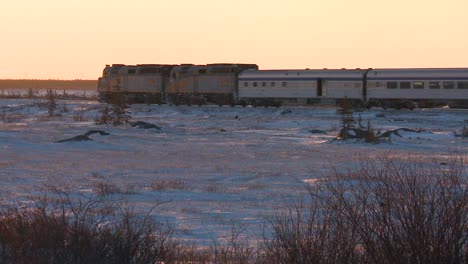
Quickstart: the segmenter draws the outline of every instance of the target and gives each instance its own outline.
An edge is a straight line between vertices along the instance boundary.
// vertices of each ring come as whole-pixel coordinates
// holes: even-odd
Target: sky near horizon
[[[263,69],[333,68],[422,67],[468,67],[468,0],[394,0],[390,1],[358,0],[241,0],[234,1],[202,0],[18,0],[3,2],[0,12],[0,79],[97,79],[106,64],[169,64],[190,63],[201,64],[223,62],[256,63]]]

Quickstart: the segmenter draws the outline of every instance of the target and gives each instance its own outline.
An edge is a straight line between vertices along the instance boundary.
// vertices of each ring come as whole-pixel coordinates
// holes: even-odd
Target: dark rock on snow
[[[93,134],[97,134],[97,133],[103,136],[110,135],[110,134],[104,131],[100,130],[90,130],[83,135],[88,136]]]
[[[311,133],[314,134],[327,134],[327,132],[321,130],[313,129],[308,131]]]
[[[400,129],[392,130],[387,131],[377,137],[381,138],[388,137],[393,134],[398,136],[401,137],[401,134],[400,136],[399,131],[411,132],[418,133],[426,131],[424,130],[414,130],[406,128],[398,128]]]
[[[343,139],[363,139],[366,137],[367,133],[367,131],[362,129],[357,129],[350,129],[349,130],[341,129],[339,134],[338,137],[338,138]]]
[[[80,135],[67,139],[56,141],[57,143],[70,142],[88,141],[94,141],[86,135]]]
[[[156,125],[152,124],[142,121],[138,121],[131,123],[131,125],[132,127],[136,127],[145,129],[149,129],[153,128],[159,130],[161,130],[161,128]]]
[[[369,131],[361,129],[357,129],[356,128],[347,130],[342,129],[340,132],[337,138],[340,139],[366,139],[366,137],[371,136],[369,137],[374,137],[375,141],[380,140],[378,139],[388,138],[392,135],[396,135],[400,137],[402,137],[403,136],[398,133],[401,131],[419,133],[423,132],[427,132],[429,131],[421,130],[416,130],[405,128],[401,128],[387,131],[382,134],[374,135],[373,134],[369,135]],[[419,137],[416,139],[420,139]]]
[[[100,130],[89,130],[89,131],[84,134],[85,135],[80,135],[70,138],[62,140],[56,141],[57,143],[70,142],[89,141],[94,141],[89,136],[93,134],[99,134],[105,136],[110,134],[104,131]]]

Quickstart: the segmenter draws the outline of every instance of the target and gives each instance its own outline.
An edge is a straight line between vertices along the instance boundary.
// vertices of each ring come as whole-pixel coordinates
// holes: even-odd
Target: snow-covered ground
[[[134,128],[128,125],[118,127],[94,124],[104,105],[90,101],[58,101],[56,116],[49,117],[47,108],[37,100],[0,100],[0,189],[3,202],[14,201],[49,186],[66,187],[72,192],[88,194],[98,191],[100,183],[115,189],[111,197],[124,200],[140,208],[149,208],[162,201],[154,212],[161,220],[174,224],[182,237],[203,244],[210,244],[214,240],[229,235],[233,226],[243,226],[249,239],[261,237],[269,217],[279,208],[306,195],[306,184],[314,179],[326,176],[332,166],[338,169],[353,167],[359,160],[379,156],[417,156],[442,162],[455,152],[467,157],[468,141],[454,136],[453,132],[463,129],[463,121],[468,119],[468,110],[441,109],[395,110],[377,109],[354,114],[357,120],[360,114],[364,126],[369,119],[375,130],[382,132],[403,127],[416,130],[425,129],[421,133],[403,132],[380,144],[367,144],[359,142],[332,142],[340,127],[340,118],[335,108],[313,107],[253,108],[205,106],[201,107],[133,105],[130,109],[134,121],[141,120],[161,126],[161,130]],[[91,135],[93,141],[56,143],[56,141],[83,134],[92,129],[107,131],[109,136]]]

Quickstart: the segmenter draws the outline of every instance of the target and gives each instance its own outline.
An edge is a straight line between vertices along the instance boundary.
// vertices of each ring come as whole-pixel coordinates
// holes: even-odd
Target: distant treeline
[[[61,90],[65,89],[86,90],[93,90],[97,89],[97,80],[46,80],[24,79],[5,79],[1,80],[0,78],[0,89],[44,89]]]

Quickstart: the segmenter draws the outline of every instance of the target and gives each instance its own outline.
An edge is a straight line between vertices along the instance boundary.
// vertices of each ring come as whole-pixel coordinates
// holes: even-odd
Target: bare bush
[[[230,235],[226,238],[221,243],[217,242],[211,247],[210,251],[210,255],[213,263],[245,264],[257,263],[258,252],[256,248],[250,247],[248,241],[241,236],[245,229],[245,227],[241,225],[237,225],[233,224],[231,230]]]
[[[111,106],[109,107],[107,106],[101,110],[101,116],[95,119],[96,124],[111,124],[117,126],[125,124],[130,123],[132,118],[128,110],[128,106],[126,102],[127,100],[125,96],[118,94],[113,94],[108,98]]]
[[[99,196],[105,196],[117,194],[121,194],[130,195],[139,193],[138,188],[138,186],[134,184],[126,184],[122,186],[119,186],[110,182],[106,181],[98,181],[93,183],[91,187],[94,193]]]
[[[172,179],[168,180],[157,180],[152,183],[150,187],[150,189],[154,191],[173,190],[185,190],[189,189],[189,186],[183,180],[177,179]]]
[[[274,237],[266,242],[267,257],[283,263],[466,263],[468,259],[468,200],[466,167],[462,159],[455,159],[442,166],[411,158],[404,161],[388,159],[370,160],[362,164],[358,170],[344,174],[335,173],[332,177],[315,183],[310,190],[312,201],[309,207],[298,206],[282,214],[278,213],[272,224]]]
[[[221,183],[215,182],[211,182],[205,187],[205,191],[211,193],[227,193],[228,191],[228,186],[225,185]]]
[[[335,199],[344,204],[340,211],[351,223],[356,229],[359,234],[360,240],[367,262],[374,263],[462,263],[467,260],[466,249],[468,240],[468,195],[466,187],[467,181],[466,169],[462,160],[453,160],[446,166],[440,166],[433,164],[428,164],[421,160],[411,159],[401,161],[385,159],[366,163],[357,173],[360,177],[357,181],[348,179],[349,174],[342,176],[338,175],[336,180],[328,183],[327,187]]]
[[[178,259],[173,263],[181,264],[185,263],[194,264],[211,264],[213,263],[212,258],[212,256],[209,250],[205,250],[200,248],[195,245],[185,245],[177,247],[176,259]]]
[[[0,227],[0,263],[7,263],[129,263],[172,263],[178,246],[172,238],[172,228],[167,228],[157,223],[150,217],[150,213],[136,212],[127,207],[117,211],[100,197],[92,197],[86,200],[73,200],[69,194],[57,191],[54,198],[45,198],[37,199],[33,205],[1,210]]]
[[[101,117],[97,117],[95,121],[96,124],[100,125],[104,124],[108,124],[112,122],[112,118],[110,112],[110,110],[108,106],[105,107],[100,110],[101,115],[99,116]]]
[[[351,101],[345,97],[344,99],[339,102],[337,112],[341,117],[341,129],[339,135],[336,137],[341,140],[346,140],[348,139],[349,131],[355,127],[354,124],[355,122],[353,114],[354,114],[353,105]]]
[[[97,194],[99,196],[104,196],[108,195],[117,194],[123,193],[123,191],[116,185],[108,182],[101,181],[94,183],[92,186],[93,192]]]
[[[208,248],[201,248],[194,245],[187,245],[179,246],[176,259],[177,259],[176,263],[207,264],[211,264],[215,263],[220,264],[246,264],[265,263],[259,257],[259,251],[254,247],[249,246],[247,240],[240,235],[245,231],[242,225],[233,225],[229,236],[218,241],[214,241],[212,246]]]
[[[56,93],[51,90],[47,90],[47,104],[48,112],[49,116],[53,116],[57,107],[56,98]]]
[[[146,214],[136,213],[130,209],[126,208],[120,211],[114,224],[106,226],[103,238],[110,253],[107,257],[106,263],[133,263],[137,264],[142,263],[171,263],[175,262],[176,256],[176,250],[178,245],[176,241],[172,239],[173,232],[173,228],[164,228],[162,225],[155,222],[148,213]]]
[[[325,199],[313,199],[309,206],[300,204],[282,213],[278,213],[272,221],[273,237],[265,240],[265,255],[263,259],[285,264],[318,263],[360,263],[360,255],[358,249],[358,237],[357,230],[341,215],[340,210],[342,205],[331,200]]]

